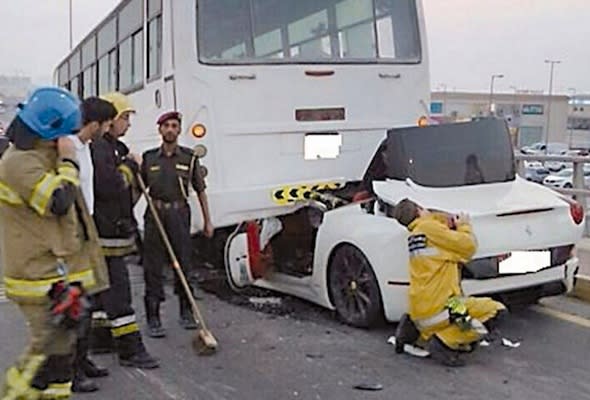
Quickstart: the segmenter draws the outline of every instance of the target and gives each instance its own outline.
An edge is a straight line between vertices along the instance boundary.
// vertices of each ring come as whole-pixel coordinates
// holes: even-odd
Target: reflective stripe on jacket
[[[106,269],[105,261],[101,254],[95,227],[86,209],[78,184],[78,170],[72,162],[58,160],[55,144],[48,142],[38,142],[34,149],[25,151],[10,147],[0,161],[0,224],[2,228],[2,257],[7,296],[19,302],[40,304],[48,301],[46,294],[53,283],[61,279],[82,282],[86,290],[91,293],[108,288],[108,276],[102,272],[98,275],[98,269]],[[74,185],[74,197],[70,196],[68,201],[63,203],[63,215],[54,215],[52,211],[59,200],[53,193],[63,192],[63,184]],[[63,260],[67,267],[66,276],[62,277],[58,269],[58,260]]]
[[[18,297],[41,298],[45,297],[53,284],[66,278],[59,276],[54,278],[35,280],[13,279],[8,277],[4,278],[5,288],[6,294],[9,296]],[[80,282],[85,287],[92,288],[96,283],[93,271],[90,268],[77,273],[69,274],[68,273],[67,280],[71,282]]]

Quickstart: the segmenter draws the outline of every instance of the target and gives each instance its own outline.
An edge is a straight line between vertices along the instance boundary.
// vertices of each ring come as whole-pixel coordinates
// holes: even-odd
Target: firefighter
[[[0,399],[70,399],[73,374],[72,360],[77,328],[84,311],[84,296],[104,289],[108,284],[101,272],[107,270],[100,252],[98,237],[79,188],[79,168],[73,143],[64,137],[79,129],[81,120],[79,101],[70,93],[60,88],[43,87],[34,91],[21,107],[6,133],[12,143],[0,162],[0,213],[2,232],[2,260],[5,270],[4,282],[7,296],[16,303],[26,320],[30,333],[30,345],[15,367],[8,368]]]
[[[75,145],[77,159],[80,169],[80,187],[89,212],[92,216],[94,206],[93,168],[90,150],[90,141],[98,139],[109,130],[111,124],[117,113],[112,104],[97,97],[91,97],[84,100],[81,105],[82,127],[78,133],[68,137]],[[81,320],[78,332],[78,338],[76,346],[76,354],[74,362],[74,379],[72,387],[72,392],[93,392],[99,389],[98,384],[87,378],[95,378],[108,376],[108,370],[97,366],[88,356],[90,335],[92,321],[91,316],[103,312],[94,295],[91,300],[91,314]],[[107,280],[109,271],[103,271]]]
[[[92,142],[91,151],[94,168],[94,217],[109,270],[110,289],[100,295],[100,301],[110,319],[110,327],[115,343],[120,365],[124,366],[149,369],[158,367],[160,362],[147,352],[140,333],[132,303],[129,275],[125,257],[135,252],[135,239],[137,232],[137,227],[133,212],[134,200],[135,175],[139,170],[140,159],[131,154],[125,144],[119,140],[129,129],[131,116],[135,111],[127,97],[120,93],[111,93],[101,97],[115,107],[117,114],[108,132],[100,138]]]
[[[408,199],[403,199],[393,209],[390,215],[411,232],[408,241],[410,260],[409,316],[404,316],[400,322],[396,336],[400,347],[414,340],[413,333],[416,327],[421,341],[426,343],[433,358],[443,364],[449,366],[461,366],[465,363],[459,356],[461,352],[472,351],[489,332],[484,323],[488,325],[505,310],[504,305],[488,298],[464,297],[460,285],[460,265],[468,262],[476,251],[476,242],[468,215],[451,216],[441,213],[432,213]]]
[[[191,215],[188,200],[189,187],[192,186],[198,195],[204,223],[204,232],[206,237],[211,238],[214,230],[211,222],[204,180],[201,173],[198,158],[191,149],[178,145],[178,138],[181,132],[181,114],[174,111],[162,114],[157,122],[162,140],[161,146],[143,153],[142,160],[141,175],[147,187],[177,256],[182,267],[186,269],[190,267],[192,249],[190,231]],[[149,336],[156,338],[166,336],[160,318],[160,303],[165,300],[163,281],[163,268],[171,262],[152,215],[148,209],[144,217],[145,224],[144,253],[143,260],[145,285],[145,307],[148,320]],[[188,299],[177,277],[175,283],[175,293],[179,298],[179,324],[186,329],[196,329],[196,322],[192,316]]]

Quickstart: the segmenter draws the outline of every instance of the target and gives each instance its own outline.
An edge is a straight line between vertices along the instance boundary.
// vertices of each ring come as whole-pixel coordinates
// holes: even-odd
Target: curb
[[[586,238],[581,239],[576,245],[576,248],[585,251],[590,251],[590,238],[584,237]]]
[[[578,298],[587,302],[590,302],[590,277],[583,275],[578,275],[576,278],[576,283],[572,295]]]

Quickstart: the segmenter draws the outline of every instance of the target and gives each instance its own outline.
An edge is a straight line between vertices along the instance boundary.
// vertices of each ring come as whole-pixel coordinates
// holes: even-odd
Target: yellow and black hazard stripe
[[[333,190],[338,189],[344,186],[344,184],[339,182],[325,182],[321,183],[306,184],[285,186],[272,190],[272,198],[273,202],[279,205],[289,205],[299,201],[305,201],[313,199],[315,193],[327,190]]]

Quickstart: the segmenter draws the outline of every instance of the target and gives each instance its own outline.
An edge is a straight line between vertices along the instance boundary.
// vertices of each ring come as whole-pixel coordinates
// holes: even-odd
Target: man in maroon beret
[[[191,149],[178,145],[178,138],[181,132],[182,115],[178,112],[172,111],[161,115],[157,122],[162,140],[161,146],[147,151],[143,154],[143,163],[141,167],[141,175],[150,192],[151,197],[181,265],[185,269],[190,268],[192,248],[190,232],[191,216],[188,200],[190,186],[197,193],[204,223],[204,235],[212,238],[214,230],[211,220],[205,188],[205,184],[198,158]],[[145,305],[148,323],[148,335],[155,338],[166,336],[160,318],[160,303],[166,300],[163,285],[163,268],[171,263],[153,217],[148,209],[144,217],[145,226],[143,263],[145,284]],[[180,325],[186,329],[196,329],[196,322],[192,316],[188,299],[177,277],[175,281],[175,294],[179,297]]]

